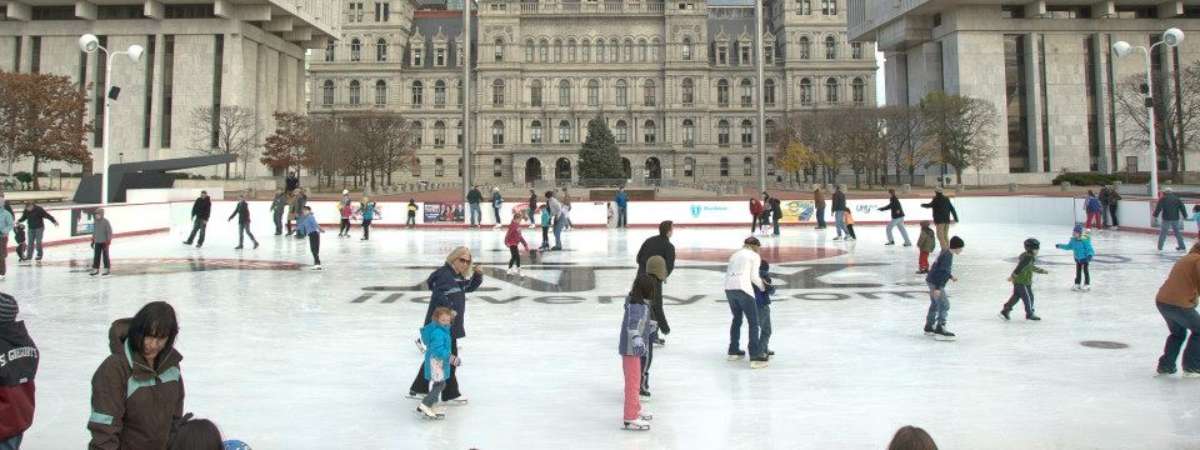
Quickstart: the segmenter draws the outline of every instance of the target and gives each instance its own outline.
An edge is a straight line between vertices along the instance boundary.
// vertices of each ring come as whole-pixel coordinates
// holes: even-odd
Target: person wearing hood
[[[503,225],[500,215],[500,210],[503,203],[503,198],[498,187],[493,187],[491,201],[491,205],[493,209],[495,222],[494,229],[500,229]]]
[[[275,226],[275,235],[277,236],[282,235],[284,218],[287,205],[287,197],[285,193],[281,191],[277,191],[272,201],[270,209],[272,213]]]
[[[451,344],[452,340],[450,327],[456,315],[453,309],[444,306],[435,308],[432,314],[432,320],[422,328],[420,332],[422,341],[427,345],[424,357],[424,377],[431,385],[428,392],[417,406],[417,411],[427,418],[434,419],[444,418],[444,413],[434,409],[440,395],[444,391],[453,366],[458,366],[461,362],[456,355],[452,353]]]
[[[8,294],[0,293],[0,356],[0,360],[5,361],[0,366],[0,449],[15,450],[19,448],[25,431],[31,426],[34,417],[35,403],[35,379],[39,362],[39,350],[29,335],[24,322],[16,320],[19,310],[16,300]]]
[[[110,355],[102,362],[92,378],[91,412],[87,425],[91,438],[88,448],[96,450],[126,450],[163,449],[167,447],[173,424],[183,416],[185,392],[180,369],[181,355],[174,347],[179,329],[174,309],[167,303],[159,301],[145,304],[133,318],[114,320],[109,332]]]
[[[1182,225],[1181,220],[1187,220],[1187,212],[1183,203],[1170,187],[1163,188],[1163,196],[1158,202],[1152,216],[1157,218],[1161,215],[1160,220],[1157,249],[1161,251],[1167,236],[1169,228],[1174,232],[1177,242],[1177,246],[1176,250],[1185,250],[1184,241],[1182,235]]]
[[[1090,235],[1086,233],[1081,225],[1076,224],[1073,230],[1072,236],[1068,243],[1062,244],[1057,244],[1056,248],[1064,250],[1068,250],[1072,251],[1076,264],[1076,268],[1073,291],[1090,291],[1090,273],[1089,268],[1090,260],[1096,255],[1092,245]]]
[[[648,300],[661,296],[661,281],[648,273],[642,273],[636,277],[624,307],[618,350],[621,355],[624,379],[624,404],[623,417],[625,430],[645,431],[650,429],[651,414],[642,411],[640,393],[644,387],[642,378],[645,372],[642,363],[650,354],[653,344],[652,338],[657,333],[658,324],[653,318],[653,313],[647,304]],[[665,261],[656,255],[653,259],[654,272],[661,273],[665,272]]]
[[[4,280],[6,276],[6,266],[8,237],[13,231],[14,226],[16,222],[13,214],[7,208],[0,208],[0,280]],[[3,205],[7,207],[7,203],[0,200]]]
[[[249,207],[244,194],[238,196],[238,201],[232,214],[228,217],[227,222],[232,220],[236,217],[238,220],[238,234],[239,238],[238,245],[234,250],[239,250],[243,248],[244,238],[247,234],[254,245],[254,249],[258,248],[259,244],[252,232],[250,228],[251,220]]]
[[[211,214],[211,201],[206,191],[201,191],[200,195],[194,202],[191,211],[191,218],[193,221],[193,227],[188,238],[184,241],[184,245],[191,245],[195,240],[197,248],[201,248],[205,240],[206,230],[207,223]],[[198,241],[196,239],[198,233]]]
[[[651,319],[657,324],[657,330],[647,335],[647,342],[651,344],[641,358],[640,364],[642,372],[639,393],[642,400],[648,400],[651,396],[649,389],[649,372],[653,357],[653,345],[658,339],[658,329],[665,335],[670,333],[670,329],[663,307],[662,286],[668,276],[668,269],[666,261],[662,256],[655,255],[647,259],[645,271],[636,276],[633,288],[630,292],[630,297],[640,297],[641,303],[649,306]]]
[[[466,338],[465,323],[466,294],[473,292],[479,288],[483,279],[482,269],[477,265],[473,265],[473,257],[468,247],[456,247],[447,257],[443,266],[432,273],[426,282],[431,292],[429,306],[421,327],[432,322],[435,309],[439,307],[448,307],[456,313],[451,329],[451,353],[457,357],[458,353],[457,339]],[[451,368],[445,389],[441,394],[442,401],[454,404],[466,404],[468,399],[459,392],[456,368]],[[425,377],[425,364],[423,363],[410,387],[409,398],[420,399],[429,393],[429,385]]]
[[[111,271],[111,265],[109,255],[109,251],[114,235],[112,227],[110,223],[105,217],[105,212],[103,208],[98,208],[95,212],[92,237],[93,259],[92,270],[89,275],[94,276],[100,274],[101,262],[104,268],[103,276],[109,276]]]
[[[938,240],[939,248],[945,249],[949,248],[949,226],[953,217],[953,223],[959,222],[959,218],[954,207],[948,198],[944,195],[943,191],[940,187],[935,189],[935,194],[930,203],[922,204],[922,208],[931,208]]]
[[[904,220],[905,214],[901,204],[893,188],[888,190],[890,196],[888,205],[877,209],[880,211],[890,211],[891,219],[886,228],[887,242],[885,245],[894,245],[892,229],[898,227],[901,235],[904,241],[904,247],[909,247],[912,245],[904,225]]]

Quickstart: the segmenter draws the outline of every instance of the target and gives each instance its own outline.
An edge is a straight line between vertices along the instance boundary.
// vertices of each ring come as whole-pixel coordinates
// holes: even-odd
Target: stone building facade
[[[578,151],[587,135],[587,121],[602,116],[615,135],[631,181],[635,183],[669,180],[681,183],[748,181],[758,178],[757,133],[766,132],[769,150],[789,113],[819,108],[875,105],[875,62],[873,45],[846,41],[844,0],[767,1],[765,11],[765,127],[757,123],[753,6],[693,0],[666,2],[650,0],[482,0],[469,40],[472,46],[473,181],[485,184],[521,184],[542,180],[577,180]],[[332,116],[366,110],[394,111],[417,122],[423,134],[415,165],[397,174],[402,179],[455,181],[461,171],[462,12],[437,3],[417,5],[406,0],[344,1],[340,36],[323,51],[310,54],[310,114]],[[768,175],[775,175],[774,156],[768,157]]]
[[[1145,77],[1144,55],[1137,53],[1118,60],[1110,49],[1118,40],[1148,48],[1169,27],[1178,27],[1194,37],[1175,49],[1160,47],[1153,54],[1157,98],[1172,98],[1179,90],[1178,67],[1200,61],[1200,7],[1193,2],[1132,0],[1080,2],[1063,0],[1011,2],[963,2],[868,0],[849,0],[849,38],[874,41],[885,56],[886,100],[889,105],[915,105],[929,92],[940,91],[985,99],[995,105],[1000,118],[994,134],[997,156],[982,169],[984,183],[1049,182],[1059,171],[1147,171],[1151,163],[1146,145],[1128,140],[1134,130],[1119,103],[1121,84],[1132,77]],[[1188,169],[1200,165],[1200,153],[1188,151],[1181,167]],[[1159,168],[1164,171],[1168,165],[1160,153]]]
[[[109,51],[123,51],[135,43],[146,49],[138,64],[118,55],[112,67],[112,84],[122,88],[119,100],[112,104],[110,159],[112,164],[202,155],[201,147],[211,147],[211,136],[200,136],[193,124],[195,110],[203,105],[219,111],[221,106],[233,105],[254,110],[261,142],[274,129],[273,112],[305,112],[305,48],[322,46],[336,30],[337,1],[313,0],[188,1],[186,5],[153,0],[94,3],[83,0],[39,0],[28,2],[7,0],[0,8],[0,71],[56,73],[88,87],[88,119],[96,131],[88,139],[93,155],[92,171],[102,172],[103,93],[106,61],[100,52],[86,55],[76,44],[83,33],[95,34]],[[262,147],[253,151],[245,174],[252,177],[272,174],[258,162]],[[79,172],[80,167],[51,162],[39,169]],[[29,170],[30,161],[21,161],[13,170]],[[199,172],[211,175],[224,173],[213,167]]]

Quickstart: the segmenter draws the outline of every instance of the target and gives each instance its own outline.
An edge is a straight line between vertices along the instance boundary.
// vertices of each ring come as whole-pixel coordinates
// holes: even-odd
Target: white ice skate
[[[444,418],[444,415],[440,415],[435,411],[431,408],[427,406],[423,403],[419,403],[416,409],[416,411],[422,415],[425,419],[436,420]]]
[[[1182,374],[1182,378],[1196,379],[1200,379],[1200,372],[1188,371],[1184,370]]]
[[[468,400],[466,396],[461,396],[451,400],[446,400],[442,402],[450,406],[464,406],[468,404]]]
[[[510,267],[506,270],[506,274],[511,276],[514,275],[515,275],[514,269]]]
[[[753,369],[758,369],[767,368],[769,364],[768,361],[763,360],[765,361],[751,361],[750,364],[750,368]]]
[[[514,268],[513,275],[518,276],[516,277],[521,277],[523,276],[520,268],[518,267],[516,268]]]
[[[315,265],[311,267],[310,270],[315,271],[319,271],[323,270],[323,269],[321,265]]]
[[[642,411],[643,412],[639,412],[639,419],[646,421],[650,421],[653,420],[653,414],[649,413]]]
[[[1090,292],[1091,288],[1090,285],[1084,285],[1082,289],[1085,292]]]
[[[1083,289],[1081,285],[1077,284],[1074,284],[1071,290],[1074,291],[1080,292],[1084,290]]]
[[[649,422],[639,418],[634,420],[628,420],[624,421],[624,425],[623,429],[630,431],[646,431],[650,430],[650,426]]]

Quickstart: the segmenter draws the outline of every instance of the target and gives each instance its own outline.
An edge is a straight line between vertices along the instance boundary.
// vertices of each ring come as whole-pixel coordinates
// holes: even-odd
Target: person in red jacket
[[[38,368],[39,352],[27,331],[24,322],[16,321],[18,306],[14,298],[8,294],[0,293],[0,449],[15,450],[20,447],[24,431],[29,428],[33,421],[35,402],[35,392],[34,379]]]
[[[750,212],[752,215],[752,221],[751,230],[752,234],[758,232],[759,220],[763,212],[763,206],[762,202],[757,199],[752,197],[750,200]]]
[[[521,263],[520,258],[520,254],[517,248],[518,244],[522,245],[527,252],[530,250],[528,244],[524,239],[520,228],[521,218],[521,214],[514,214],[505,237],[505,244],[510,251],[510,259],[507,274],[521,276],[520,267]]]

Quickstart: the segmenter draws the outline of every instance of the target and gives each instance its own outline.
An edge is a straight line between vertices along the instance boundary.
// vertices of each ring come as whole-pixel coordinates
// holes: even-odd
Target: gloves
[[[635,336],[632,341],[634,353],[639,356],[646,354],[646,347],[644,339],[640,336]]]
[[[450,359],[449,360],[451,365],[455,367],[457,367],[461,366],[462,362],[460,358],[456,355],[451,355]]]

